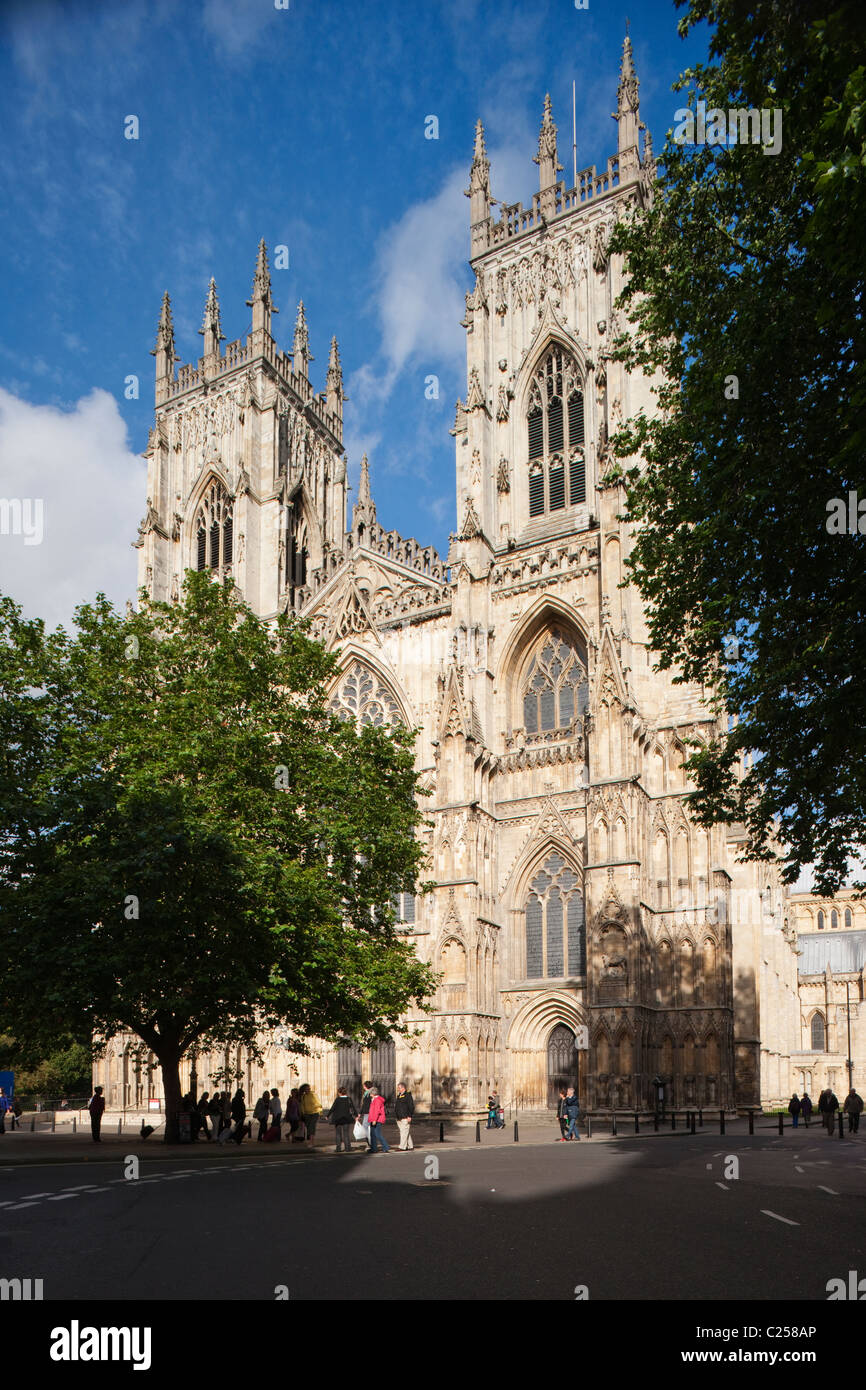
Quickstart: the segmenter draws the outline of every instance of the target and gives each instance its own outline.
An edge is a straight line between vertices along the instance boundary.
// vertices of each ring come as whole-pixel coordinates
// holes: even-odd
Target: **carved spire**
[[[358,499],[353,508],[353,521],[352,528],[357,542],[361,540],[366,530],[376,523],[376,508],[371,496],[368,458],[365,451],[361,463],[361,470],[358,493]]]
[[[326,383],[327,408],[332,413],[342,417],[343,389],[343,377],[337,340],[334,335],[331,341]]]
[[[168,393],[168,383],[174,379],[174,364],[177,359],[175,344],[170,298],[167,290],[163,297],[155,346],[150,353],[156,357],[155,369],[157,402],[164,398]]]
[[[309,350],[309,335],[305,315],[303,299],[299,303],[294,334],[293,347],[293,363],[295,372],[304,376],[308,376],[309,363],[314,360]]]
[[[490,186],[490,164],[486,152],[483,126],[480,118],[476,124],[473,160],[470,173],[470,187],[463,193],[470,198],[471,253],[484,248],[489,244],[489,220],[492,200]]]
[[[259,244],[253,284],[250,299],[246,301],[247,306],[252,308],[252,330],[254,335],[271,335],[271,315],[278,312],[272,301],[270,275],[265,240],[262,238]]]
[[[545,96],[543,119],[539,135],[538,152],[533,161],[539,165],[540,210],[543,216],[551,216],[555,214],[555,188],[557,181],[557,173],[562,171],[562,166],[558,163],[556,140],[557,128],[553,120],[550,93]]]
[[[220,324],[220,310],[215,281],[211,276],[205,308],[202,328],[198,331],[204,338],[204,358],[219,357],[220,353],[220,343],[224,338]]]
[[[613,115],[618,124],[618,147],[620,180],[640,167],[639,151],[639,133],[640,123],[638,90],[640,85],[634,69],[631,40],[627,31],[623,45],[618,96],[618,109]]]

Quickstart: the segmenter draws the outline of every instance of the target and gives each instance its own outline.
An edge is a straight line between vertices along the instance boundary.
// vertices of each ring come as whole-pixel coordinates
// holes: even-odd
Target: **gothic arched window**
[[[543,635],[539,641],[523,680],[521,690],[524,729],[527,736],[568,729],[577,715],[584,714],[587,700],[586,670],[574,643],[556,628]]]
[[[831,929],[838,928],[839,922],[839,918],[837,909],[833,909],[831,913]]]
[[[823,910],[819,910],[817,917],[817,922],[818,930],[824,930],[825,924],[825,915]]]
[[[526,978],[560,978],[584,975],[586,966],[584,903],[578,877],[557,853],[551,853],[543,867],[531,882],[525,908]]]
[[[583,392],[576,361],[560,345],[553,345],[538,365],[530,387],[527,417],[529,474],[529,515],[535,517],[584,503],[586,499]]]
[[[218,570],[230,568],[233,556],[233,524],[232,503],[222,486],[215,481],[203,497],[196,519],[194,530],[196,541],[196,568],[201,571],[207,568]]]
[[[825,1029],[823,1016],[819,1013],[816,1013],[811,1020],[811,1050],[823,1052],[825,1047]]]
[[[374,725],[386,728],[403,722],[399,709],[392,694],[373,671],[359,660],[355,660],[344,674],[332,697],[329,708],[342,719],[354,718],[359,725]]]
[[[846,928],[851,928],[852,924],[852,913],[850,908],[846,908],[844,914],[844,924]]]

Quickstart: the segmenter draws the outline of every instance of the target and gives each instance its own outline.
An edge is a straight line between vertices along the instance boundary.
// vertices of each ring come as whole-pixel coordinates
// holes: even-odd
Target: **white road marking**
[[[96,1185],[80,1185],[76,1187],[68,1187],[63,1191],[69,1192],[73,1192],[89,1190],[93,1190]]]
[[[66,1200],[75,1198],[78,1194],[76,1193],[65,1193],[49,1197],[48,1200]]]
[[[767,1215],[774,1219],[793,1226],[799,1226],[800,1223],[781,1216],[767,1209],[761,1209],[762,1213]]]
[[[10,1206],[7,1210],[11,1211],[29,1208],[39,1204],[36,1202],[23,1202],[16,1205]]]
[[[725,1191],[731,1190],[723,1183],[717,1181],[715,1185]]]
[[[797,1172],[803,1173],[805,1170],[802,1166],[795,1164],[795,1168]]]
[[[831,1195],[839,1195],[839,1193],[828,1187],[819,1184],[818,1186],[819,1190],[822,1190],[826,1192]]]
[[[50,1196],[52,1194],[45,1192],[47,1193],[30,1194],[27,1196],[20,1199],[26,1202],[32,1201]]]

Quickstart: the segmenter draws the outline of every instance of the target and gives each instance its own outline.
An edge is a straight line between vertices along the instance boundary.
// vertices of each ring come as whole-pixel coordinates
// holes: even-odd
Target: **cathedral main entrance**
[[[549,1036],[547,1050],[548,1106],[555,1108],[559,1099],[559,1089],[572,1086],[578,1091],[578,1054],[575,1048],[576,1037],[573,1031],[565,1025],[561,1024],[555,1027]]]

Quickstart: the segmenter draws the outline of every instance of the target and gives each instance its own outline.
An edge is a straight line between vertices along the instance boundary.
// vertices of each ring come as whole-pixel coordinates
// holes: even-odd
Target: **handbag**
[[[353,1130],[353,1137],[357,1140],[361,1140],[366,1138],[366,1132],[360,1120],[356,1119]]]

